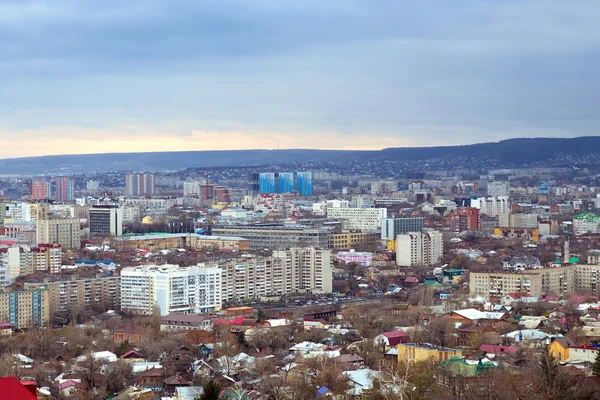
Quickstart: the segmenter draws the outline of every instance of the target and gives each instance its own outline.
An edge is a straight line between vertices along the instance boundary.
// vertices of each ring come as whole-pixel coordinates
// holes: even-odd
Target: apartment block
[[[396,239],[396,264],[399,266],[407,266],[430,265],[439,262],[443,255],[443,236],[442,232],[430,230],[423,232],[410,232],[406,234],[398,235]]]
[[[299,293],[332,293],[332,276],[331,251],[312,248],[292,248],[287,250],[274,251],[271,257],[256,257],[235,259],[217,264],[223,272],[222,281],[223,292],[222,299],[226,302],[258,299],[262,297],[277,296]]]
[[[135,174],[130,174],[126,175],[125,182],[125,196],[136,196],[151,195],[155,194],[155,175],[151,174],[137,173]]]
[[[123,268],[121,272],[120,290],[121,294],[121,309],[129,312],[148,315],[152,313],[155,305],[159,307],[162,316],[174,313],[200,313],[220,310],[222,302],[221,298],[222,288],[221,284],[222,270],[214,266],[201,264],[187,268],[176,265],[165,264],[160,266],[150,265]]]
[[[472,296],[478,295],[488,297],[492,300],[498,300],[503,296],[509,293],[520,292],[526,292],[535,298],[544,295],[554,295],[559,296],[573,292],[594,295],[598,295],[598,276],[600,272],[600,265],[569,265],[562,267],[548,268],[529,270],[513,273],[470,273],[470,292]]]
[[[123,236],[115,239],[124,247],[134,249],[140,249],[153,251],[193,248],[191,249],[217,248],[221,251],[233,252],[246,251],[250,250],[250,240],[238,237],[230,237],[184,233],[167,234],[156,234],[129,236]]]
[[[327,208],[327,219],[333,219],[340,220],[344,229],[353,230],[366,230],[375,231],[381,229],[382,220],[387,217],[387,208]]]
[[[380,231],[346,231],[348,232],[331,233],[329,237],[329,249],[361,249],[374,250],[379,246],[380,240]]]
[[[54,275],[45,274],[47,275],[35,275],[26,279],[24,283],[24,288],[30,290],[47,289],[50,297],[50,314],[53,315],[59,312],[70,312],[74,310],[82,310],[91,307],[96,307],[100,310],[117,309],[120,307],[120,276],[105,276],[102,274],[95,274],[86,276],[77,274],[69,275],[60,274]]]
[[[9,323],[16,329],[25,329],[46,326],[50,323],[50,303],[48,289],[41,289],[39,290],[27,290],[4,292],[0,292],[0,321]]]
[[[89,212],[89,217],[90,235],[99,235],[122,236],[123,232],[123,208],[115,206],[93,206]]]
[[[80,248],[81,244],[80,227],[80,223],[78,219],[72,218],[65,218],[63,219],[54,218],[50,219],[38,219],[36,230],[36,243],[60,244],[64,248]]]
[[[403,234],[410,232],[423,232],[423,217],[416,217],[414,218],[386,218],[382,219],[381,228],[381,240],[395,240],[398,235]]]
[[[54,273],[59,272],[62,264],[62,246],[59,244],[42,244],[35,246],[13,244],[15,245],[0,248],[0,268],[6,268],[9,272],[11,282],[20,275],[28,275],[38,271],[42,271]]]
[[[329,248],[330,235],[334,233],[335,227],[319,227],[315,228],[300,225],[290,226],[286,226],[279,224],[239,225],[214,225],[212,229],[212,234],[219,236],[232,236],[241,237],[250,240],[250,248],[254,250],[263,249],[268,249],[272,250],[306,246],[318,248]]]
[[[510,187],[509,182],[505,181],[489,181],[488,183],[487,192],[488,196],[493,196],[491,197],[500,196],[509,196],[510,192]]]

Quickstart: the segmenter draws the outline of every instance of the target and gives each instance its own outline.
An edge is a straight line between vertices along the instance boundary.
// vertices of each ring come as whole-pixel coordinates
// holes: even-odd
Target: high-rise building
[[[224,302],[259,299],[263,297],[289,295],[297,293],[332,293],[332,276],[331,251],[311,248],[292,248],[287,250],[274,251],[272,257],[257,257],[234,259],[219,263],[218,267],[223,271],[222,282],[223,293],[222,298]]]
[[[50,322],[49,303],[49,294],[47,289],[41,289],[37,290],[25,290],[6,292],[0,292],[0,321],[8,322],[12,325],[14,329],[24,329],[47,326]]]
[[[494,196],[496,197],[480,198],[471,198],[470,202],[472,207],[479,209],[479,213],[482,214],[493,217],[497,217],[503,214],[508,213],[511,211],[510,201],[508,196]]]
[[[277,176],[277,184],[276,193],[289,193],[294,191],[294,173],[284,173],[280,172]]]
[[[101,235],[122,236],[123,232],[123,208],[116,206],[109,206],[99,205],[97,206],[93,206],[90,210],[89,226],[91,235]]]
[[[371,183],[371,194],[375,195],[390,194],[398,191],[398,183],[395,181],[375,181]]]
[[[45,177],[34,178],[31,182],[31,196],[32,200],[45,200],[51,198],[51,184],[49,180]]]
[[[399,234],[404,234],[410,232],[423,232],[423,217],[417,217],[413,218],[383,218],[381,224],[381,240],[395,240]]]
[[[125,184],[125,196],[134,196],[151,195],[155,194],[155,174],[137,173],[135,174],[130,174],[126,175]]]
[[[184,197],[196,197],[200,198],[201,196],[201,183],[198,181],[188,181],[183,183],[184,195]]]
[[[215,186],[214,189],[214,197],[217,202],[221,202],[230,203],[231,201],[230,193],[229,191],[229,187],[225,186]]]
[[[430,230],[422,232],[410,232],[406,234],[398,235],[396,239],[396,264],[399,266],[409,266],[430,265],[439,262],[443,255],[443,236],[442,232]]]
[[[54,218],[50,219],[38,219],[36,229],[36,243],[58,244],[62,245],[62,247],[71,249],[76,248],[80,248],[81,244],[80,223],[79,219],[71,218]]]
[[[458,207],[456,213],[452,212],[449,214],[448,219],[451,232],[457,233],[462,232],[469,230],[479,230],[479,209],[472,207]]]
[[[5,202],[0,201],[0,226],[1,228],[4,224],[6,217],[7,206]]]
[[[509,182],[505,181],[489,181],[488,184],[487,194],[492,197],[501,196],[510,196],[510,187]]]
[[[73,178],[71,178],[64,176],[60,176],[55,178],[56,186],[56,201],[61,202],[69,202],[74,201],[74,182]]]
[[[112,309],[118,309],[120,306],[120,276],[106,276],[100,273],[99,274],[90,276],[76,275],[45,275],[28,277],[23,284],[26,290],[33,290],[48,289],[50,300],[50,316],[58,312],[71,312],[75,310],[83,310],[90,307],[95,306],[105,310]]]
[[[221,236],[234,236],[241,237],[250,240],[250,249],[279,249],[302,246],[309,246],[319,248],[329,248],[330,237],[334,232],[335,227],[322,227],[316,228],[299,225],[287,226],[274,224],[256,225],[243,225],[213,225],[211,234]]]
[[[222,283],[222,272],[220,268],[200,264],[196,266],[188,267],[167,264],[158,266],[150,265],[123,268],[121,272],[120,288],[121,298],[121,310],[148,315],[152,313],[155,305],[159,307],[162,316],[177,312],[182,313],[201,313],[220,310],[221,306]]]
[[[313,191],[312,176],[312,172],[297,172],[296,177],[296,187],[299,194],[304,196],[308,196],[312,195]]]
[[[275,173],[260,173],[259,182],[260,182],[260,186],[259,187],[260,193],[276,193],[276,180]]]

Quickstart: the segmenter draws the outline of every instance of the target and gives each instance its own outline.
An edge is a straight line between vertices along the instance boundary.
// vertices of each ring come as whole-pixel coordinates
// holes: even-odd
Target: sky
[[[460,0],[300,0],[160,0],[56,0],[52,1],[0,0],[0,158],[53,154],[269,148],[376,149],[389,147],[467,144],[519,137],[572,137],[600,134],[600,23],[600,1]]]

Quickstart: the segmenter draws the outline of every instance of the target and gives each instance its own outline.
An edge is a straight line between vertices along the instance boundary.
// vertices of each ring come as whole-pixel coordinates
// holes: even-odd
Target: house
[[[177,388],[183,386],[190,386],[191,383],[185,379],[179,374],[174,374],[176,375],[164,379],[164,387],[166,392],[171,393],[175,393],[176,389]]]
[[[351,371],[347,371],[341,372],[348,377],[349,381],[351,387],[346,393],[353,396],[362,396],[364,392],[369,390],[373,388],[374,381],[382,374],[377,371],[367,368],[360,369]]]
[[[78,381],[72,380],[67,380],[58,384],[58,390],[62,397],[67,397],[74,396],[77,392],[80,384]]]
[[[536,303],[538,300],[538,298],[530,295],[529,293],[509,293],[504,296],[500,299],[502,305],[509,306],[513,305],[520,302],[523,303]]]
[[[161,390],[163,387],[165,375],[164,370],[158,362],[143,362],[139,363],[132,363],[132,371],[138,386],[155,390]]]
[[[205,315],[190,314],[172,313],[161,318],[160,327],[161,331],[170,331],[193,330],[201,330],[210,331],[213,327],[212,319]]]
[[[118,361],[118,357],[113,353],[109,351],[102,351],[98,352],[93,352],[91,355],[94,360],[106,362],[116,362]],[[80,362],[84,361],[87,359],[87,355],[80,355],[82,356],[77,357],[77,361]]]
[[[522,316],[518,323],[520,327],[527,329],[538,329],[545,328],[548,318],[544,316]]]
[[[141,362],[145,361],[145,360],[144,356],[140,353],[133,350],[131,350],[121,355],[120,359],[123,361],[128,362]]]
[[[401,343],[406,343],[410,342],[410,337],[406,332],[399,330],[400,331],[384,332],[374,338],[374,344],[379,346],[392,347],[397,345]]]
[[[8,336],[12,335],[13,331],[13,327],[11,323],[6,322],[4,323],[0,323],[0,336]]]
[[[453,357],[462,357],[462,352],[460,349],[448,348],[425,343],[426,344],[414,343],[397,344],[398,352],[398,360],[399,362],[403,360],[411,362],[426,361],[436,361],[441,362]]]
[[[591,346],[577,346],[575,342],[566,337],[561,338],[557,338],[552,341],[549,346],[549,351],[552,356],[559,361],[564,362],[588,362],[593,363],[599,349]]]
[[[113,344],[118,345],[126,341],[130,344],[139,344],[143,339],[143,335],[134,327],[127,327],[118,329],[113,332]]]
[[[352,353],[354,354],[343,354],[332,359],[336,364],[340,364],[342,367],[350,365],[356,367],[361,367],[364,363],[364,358],[357,354]]]
[[[471,346],[477,343],[477,341],[482,339],[485,334],[489,334],[495,332],[494,328],[488,325],[470,325],[459,328],[457,333],[458,335],[458,346]]]
[[[542,344],[548,344],[554,335],[551,335],[542,331],[534,329],[521,329],[506,334],[501,336],[515,343],[520,342],[528,342]]]
[[[518,347],[514,346],[497,345],[491,344],[482,344],[479,349],[481,351],[491,356],[493,355],[495,356],[503,354],[514,354],[518,351]]]
[[[501,320],[505,318],[506,314],[502,312],[486,312],[471,308],[471,309],[457,310],[450,312],[449,317],[465,324],[479,324],[489,322],[493,323]]]

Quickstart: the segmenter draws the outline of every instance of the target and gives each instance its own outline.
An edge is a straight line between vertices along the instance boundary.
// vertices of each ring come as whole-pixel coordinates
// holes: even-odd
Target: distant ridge
[[[229,167],[285,163],[360,161],[414,161],[464,157],[482,160],[493,160],[514,165],[536,162],[541,163],[559,158],[581,157],[600,153],[600,135],[574,138],[553,138],[511,139],[495,142],[456,146],[389,148],[372,151],[292,149],[264,150],[235,150],[129,153],[116,153],[73,155],[60,155],[4,159],[0,159],[0,174],[32,174],[55,173],[62,171],[78,172],[139,171],[179,170],[196,167]]]

